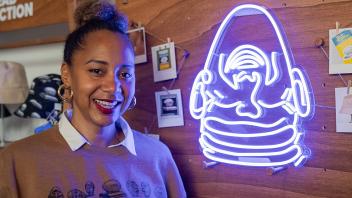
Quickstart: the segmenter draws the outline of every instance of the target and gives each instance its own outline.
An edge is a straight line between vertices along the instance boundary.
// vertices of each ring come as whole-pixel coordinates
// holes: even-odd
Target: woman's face
[[[62,74],[65,85],[71,87],[73,94],[73,113],[72,122],[88,126],[92,124],[99,127],[107,126],[114,123],[128,108],[135,92],[134,54],[131,46],[126,36],[119,33],[115,33],[107,30],[99,30],[88,34],[85,38],[81,49],[75,51],[72,58],[72,66],[62,65]]]

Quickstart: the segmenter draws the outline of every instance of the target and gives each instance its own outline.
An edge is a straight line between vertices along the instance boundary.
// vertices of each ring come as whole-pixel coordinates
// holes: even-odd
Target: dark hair
[[[95,31],[102,30],[107,30],[124,34],[127,34],[127,30],[128,24],[126,17],[117,11],[114,5],[105,0],[87,0],[80,4],[75,11],[74,15],[75,21],[77,28],[71,33],[67,37],[65,42],[64,53],[64,62],[71,66],[73,53],[77,50],[82,49],[84,42],[85,37],[90,33]]]

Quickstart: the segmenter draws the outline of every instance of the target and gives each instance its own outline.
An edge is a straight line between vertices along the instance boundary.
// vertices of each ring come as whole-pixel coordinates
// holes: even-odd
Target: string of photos
[[[352,132],[352,96],[350,92],[351,82],[350,80],[346,81],[341,74],[347,74],[352,73],[352,28],[348,28],[351,24],[344,25],[347,28],[341,28],[340,22],[336,22],[336,29],[329,29],[329,53],[324,49],[325,43],[323,38],[319,38],[315,40],[315,47],[320,48],[325,56],[329,62],[329,74],[337,74],[343,83],[345,87],[335,88],[335,106],[328,106],[320,105],[316,104],[317,107],[328,109],[332,109],[336,110],[336,132]],[[328,126],[323,125],[321,130],[326,130]],[[322,82],[322,87],[326,87],[326,84]]]
[[[147,62],[146,34],[163,43],[159,45],[151,47],[153,68],[154,82],[161,82],[171,80],[168,87],[163,86],[161,91],[155,92],[155,96],[157,111],[157,115],[154,115],[152,121],[148,127],[145,127],[145,133],[148,133],[154,125],[157,119],[159,128],[165,127],[184,126],[183,113],[181,91],[180,89],[174,89],[176,80],[182,69],[187,59],[190,55],[189,51],[171,41],[171,38],[163,39],[155,34],[146,30],[141,24],[132,22],[131,26],[133,29],[129,31],[129,36],[134,46],[135,56],[135,64]],[[183,52],[181,60],[177,61],[176,50],[177,49]]]

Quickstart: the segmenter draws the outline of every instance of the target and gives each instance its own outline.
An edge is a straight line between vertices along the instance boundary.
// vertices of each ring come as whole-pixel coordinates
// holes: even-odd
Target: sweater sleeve
[[[0,197],[12,198],[16,198],[19,197],[18,191],[17,187],[16,176],[14,169],[13,159],[11,154],[10,151],[5,151],[7,150],[6,148],[1,151],[0,152]]]
[[[186,194],[181,177],[179,173],[179,171],[171,154],[171,153],[167,147],[167,158],[166,163],[167,161],[166,168],[166,181],[168,197],[171,198],[182,198],[187,197]]]

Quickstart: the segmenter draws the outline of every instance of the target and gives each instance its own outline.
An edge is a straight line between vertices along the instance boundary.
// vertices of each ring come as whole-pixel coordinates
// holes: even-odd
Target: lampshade
[[[0,62],[0,103],[3,104],[19,104],[24,102],[28,94],[28,88],[27,79],[24,67],[20,64],[15,62],[1,61]]]

